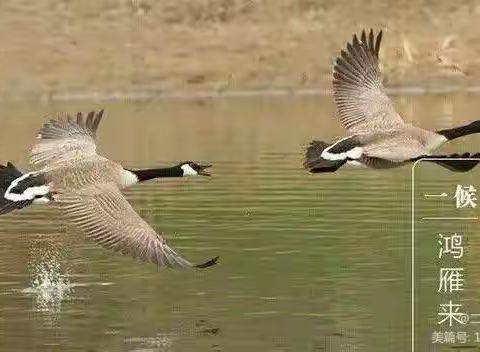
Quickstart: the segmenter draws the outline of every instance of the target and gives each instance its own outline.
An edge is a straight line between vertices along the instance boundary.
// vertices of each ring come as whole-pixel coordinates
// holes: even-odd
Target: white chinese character
[[[474,313],[469,315],[469,322],[472,324],[480,324],[480,320],[477,319],[480,318],[480,314],[478,313]]]
[[[477,199],[476,194],[477,190],[471,185],[467,186],[457,185],[455,194],[456,202],[456,208],[463,208],[467,207],[476,208],[476,203]]]
[[[445,343],[444,337],[444,333],[442,332],[434,331],[432,334],[432,343],[435,344],[441,344]]]
[[[468,315],[464,313],[459,311],[463,304],[453,304],[451,300],[446,304],[440,304],[441,311],[437,315],[444,318],[438,321],[438,325],[448,322],[449,326],[451,327],[455,321],[457,324],[465,325],[468,321]]]
[[[468,336],[467,332],[459,332],[461,331],[457,332],[457,342],[462,344],[466,344],[468,341]]]
[[[456,342],[456,333],[452,331],[446,331],[444,335],[444,340],[446,344],[455,344]]]
[[[439,254],[438,258],[441,259],[444,254],[452,254],[454,259],[458,259],[462,258],[464,253],[463,242],[463,236],[455,233],[451,236],[444,236],[443,234],[439,234],[440,240],[439,238],[438,242],[440,246]]]
[[[464,281],[463,268],[441,268],[439,278],[439,285],[438,292],[446,292],[450,293],[458,291],[464,291]]]

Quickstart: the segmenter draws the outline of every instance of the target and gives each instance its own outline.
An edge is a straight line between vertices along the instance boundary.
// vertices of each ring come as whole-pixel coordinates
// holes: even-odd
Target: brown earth
[[[480,35],[479,30],[480,2],[462,0],[453,2],[418,0],[404,1],[316,0],[121,0],[76,1],[68,0],[5,0],[0,3],[0,30],[2,41],[0,49],[0,98],[8,99],[72,97],[71,93],[99,94],[116,93],[121,97],[134,92],[149,92],[154,95],[169,92],[189,93],[281,89],[330,89],[332,61],[352,35],[364,28],[384,29],[385,33],[381,58],[387,84],[394,85],[438,86],[454,84],[462,87],[475,85],[480,77]]]

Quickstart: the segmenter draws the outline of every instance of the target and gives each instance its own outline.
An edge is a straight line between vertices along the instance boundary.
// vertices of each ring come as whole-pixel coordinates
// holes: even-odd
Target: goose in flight
[[[102,110],[98,112],[91,112],[86,116],[79,112],[75,118],[68,116],[52,120],[44,124],[38,135],[39,142],[33,146],[31,154],[31,164],[42,167],[39,171],[22,173],[11,163],[0,167],[0,214],[4,214],[16,209],[23,208],[31,204],[53,202],[61,208],[68,219],[98,244],[108,249],[154,263],[161,267],[194,267],[204,268],[215,264],[218,257],[198,265],[193,265],[175,252],[156,231],[139,216],[122,194],[120,190],[136,183],[159,177],[180,177],[198,175],[210,175],[204,170],[210,165],[200,165],[194,162],[185,162],[173,167],[141,170],[130,170],[124,168],[119,164],[96,153],[96,132],[103,115]]]
[[[372,30],[367,34],[364,29],[359,39],[356,34],[336,60],[333,75],[333,97],[337,114],[348,135],[332,144],[322,141],[312,141],[306,152],[304,166],[308,170],[313,173],[333,172],[345,165],[356,166],[378,169],[396,167],[425,158],[435,158],[434,162],[453,171],[462,172],[470,170],[478,164],[479,160],[452,160],[452,158],[461,158],[470,159],[480,157],[480,153],[473,154],[431,155],[432,151],[448,141],[464,136],[480,132],[480,119],[464,126],[436,131],[426,130],[405,122],[395,110],[393,103],[385,93],[379,66],[379,53],[382,36],[382,30],[376,36]]]

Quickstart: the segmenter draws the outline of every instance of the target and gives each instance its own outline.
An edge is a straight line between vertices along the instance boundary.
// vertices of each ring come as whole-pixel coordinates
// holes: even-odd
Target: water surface
[[[105,106],[106,114],[99,131],[99,151],[131,168],[170,164],[185,160],[211,162],[213,177],[155,181],[133,187],[125,193],[136,210],[158,231],[164,233],[170,244],[191,261],[198,262],[220,254],[220,263],[211,269],[197,272],[158,271],[156,267],[113,254],[93,244],[65,222],[57,209],[38,206],[0,218],[0,350],[159,351],[407,351],[410,341],[410,168],[359,172],[347,170],[334,174],[310,175],[301,169],[303,149],[312,137],[329,140],[343,135],[342,127],[333,117],[333,107],[328,97],[269,98],[240,98],[179,100],[101,105],[82,103],[32,106],[9,105],[0,107],[0,161],[10,160],[26,170],[28,149],[45,117],[59,111],[77,112]],[[395,98],[398,108],[406,119],[426,128],[438,129],[478,118],[477,96],[457,94]],[[471,136],[446,146],[442,151],[478,150],[478,138]],[[429,164],[423,174],[434,179],[439,172],[439,167]],[[478,271],[478,265],[468,270]]]

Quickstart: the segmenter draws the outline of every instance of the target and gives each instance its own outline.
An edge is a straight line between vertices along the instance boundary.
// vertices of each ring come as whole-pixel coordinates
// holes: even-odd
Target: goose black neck
[[[183,170],[177,166],[174,167],[164,168],[147,169],[135,170],[129,170],[137,176],[139,182],[150,180],[156,178],[180,177],[184,176],[183,175]]]
[[[460,137],[472,134],[480,133],[480,120],[471,123],[470,124],[454,128],[437,131],[438,134],[442,135],[448,139],[448,140],[452,140]]]

